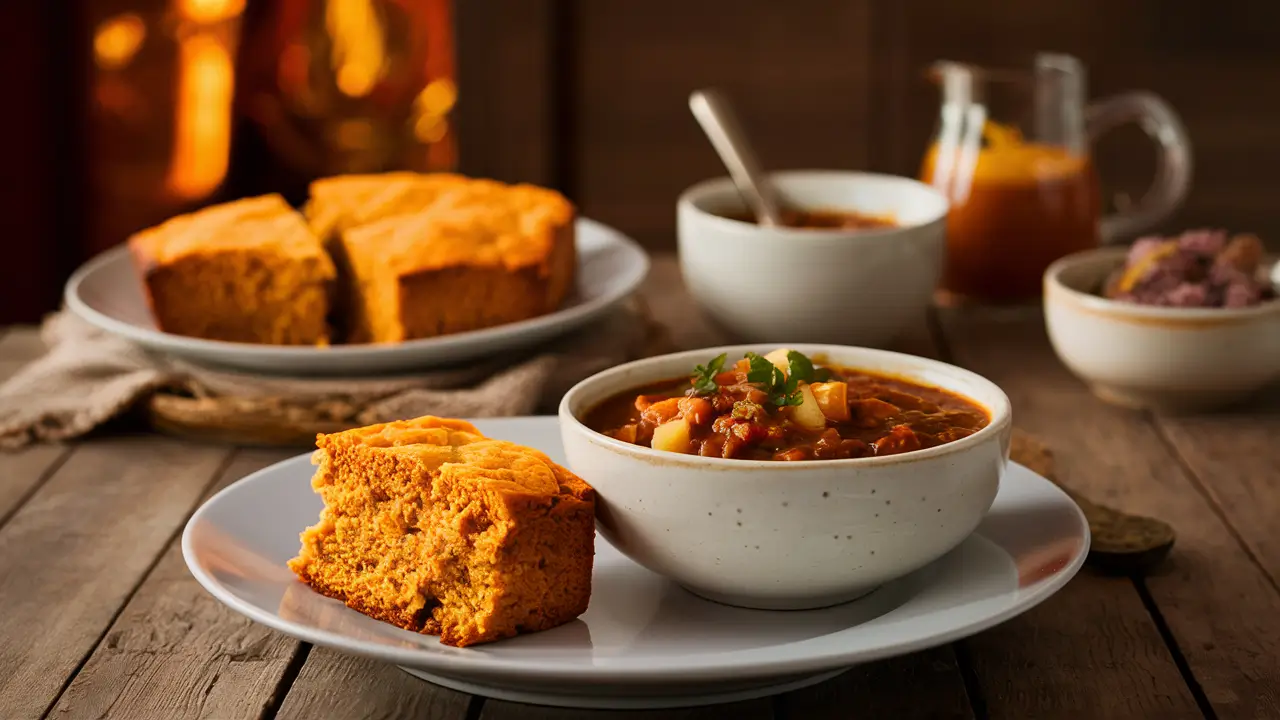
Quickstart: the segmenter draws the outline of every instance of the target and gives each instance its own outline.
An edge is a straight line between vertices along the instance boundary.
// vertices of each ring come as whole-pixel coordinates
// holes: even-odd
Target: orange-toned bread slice
[[[154,318],[161,331],[206,339],[284,345],[320,345],[329,342],[328,317],[335,267],[304,219],[278,195],[272,194],[218,205],[172,219],[156,227],[134,234],[128,242],[134,264],[141,276]]]
[[[309,188],[309,198],[303,212],[314,232],[329,243],[335,242],[341,233],[349,229],[399,215],[412,214],[426,209],[442,195],[466,186],[473,181],[465,176],[451,173],[418,173],[401,171],[375,174],[357,174],[336,176],[313,181]]]
[[[332,239],[329,246],[340,269],[345,333],[349,342],[396,342],[485,328],[543,315],[559,308],[575,282],[576,262],[573,207],[559,192],[528,185],[513,185],[446,174],[424,175],[392,173],[381,176],[351,176],[313,184],[313,197],[306,210],[315,231]]]
[[[590,597],[594,547],[594,493],[586,483],[536,450],[482,437],[475,427],[464,421],[425,417],[318,436],[317,469],[312,485],[326,503],[318,524],[303,532],[301,554],[288,564],[313,589],[365,614],[409,630],[439,635],[442,643],[461,647],[551,628],[572,620],[585,611]]]

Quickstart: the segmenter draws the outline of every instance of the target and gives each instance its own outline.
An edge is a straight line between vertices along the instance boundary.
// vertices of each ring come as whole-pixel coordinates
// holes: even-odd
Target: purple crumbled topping
[[[1213,264],[1209,271],[1209,278],[1210,282],[1221,285],[1238,284],[1247,284],[1251,282],[1252,278],[1237,267],[1231,264],[1218,262]]]
[[[1207,283],[1182,283],[1164,295],[1162,304],[1178,307],[1203,307],[1206,303],[1209,289]]]
[[[1135,264],[1143,258],[1161,248],[1166,242],[1163,238],[1155,237],[1144,237],[1135,241],[1131,247],[1127,257],[1126,264],[1129,265]]]
[[[1184,232],[1178,239],[1179,248],[1204,257],[1212,258],[1222,251],[1227,241],[1226,231],[1196,230]]]
[[[1228,240],[1227,232],[1210,230],[1186,231],[1176,238],[1143,237],[1130,247],[1124,268],[1112,277],[1117,278],[1140,262],[1144,264],[1141,275],[1132,286],[1122,293],[1109,282],[1105,294],[1113,299],[1145,305],[1176,307],[1247,307],[1272,299],[1276,294],[1268,281],[1261,280],[1250,268],[1258,267],[1264,249],[1256,237],[1243,235]],[[1160,256],[1152,258],[1152,252]]]
[[[1225,287],[1223,294],[1222,306],[1230,308],[1246,307],[1257,304],[1262,301],[1261,290],[1256,286],[1251,284],[1233,283]]]

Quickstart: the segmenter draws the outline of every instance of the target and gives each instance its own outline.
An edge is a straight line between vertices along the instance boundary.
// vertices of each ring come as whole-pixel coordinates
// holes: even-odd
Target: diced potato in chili
[[[846,422],[850,420],[851,415],[848,402],[847,383],[843,382],[828,382],[824,383],[814,383],[810,387],[817,403],[828,420],[839,422]]]
[[[723,355],[697,367],[690,377],[672,379],[618,394],[590,410],[583,419],[589,427],[621,441],[660,450],[711,457],[790,461],[858,458],[898,454],[954,442],[982,429],[991,421],[988,413],[974,402],[953,393],[900,378],[820,363],[783,347],[764,355],[749,354],[733,361]]]
[[[825,429],[827,420],[812,391],[810,386],[802,384],[798,388],[801,400],[800,404],[793,407],[791,418],[800,427],[811,430],[820,430]]]
[[[681,417],[666,422],[654,428],[651,443],[652,449],[683,453],[690,452],[692,428],[690,422],[685,418]]]

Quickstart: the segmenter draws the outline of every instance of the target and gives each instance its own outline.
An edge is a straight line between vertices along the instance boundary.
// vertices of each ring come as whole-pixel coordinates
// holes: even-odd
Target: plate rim
[[[722,660],[714,664],[666,664],[641,668],[612,663],[573,667],[531,665],[527,660],[511,660],[482,653],[437,654],[415,649],[372,644],[337,633],[297,624],[241,599],[210,576],[195,560],[192,539],[193,528],[214,503],[243,483],[261,482],[261,477],[286,465],[310,463],[311,453],[304,453],[272,464],[237,480],[204,501],[184,526],[181,538],[182,555],[189,571],[206,591],[223,604],[246,618],[301,641],[393,664],[467,677],[502,677],[511,676],[555,682],[639,684],[644,683],[683,684],[718,680],[729,674],[741,678],[764,678],[778,675],[814,673],[899,656],[950,643],[984,631],[1027,612],[1058,592],[1077,575],[1088,555],[1092,537],[1084,513],[1059,486],[1025,466],[1009,459],[1009,468],[1024,471],[1030,478],[1072,510],[1082,541],[1077,552],[1060,572],[1028,589],[1020,588],[1018,601],[982,619],[909,641],[890,642],[869,650],[834,650],[781,661],[760,659],[756,653],[738,650],[694,656],[702,659],[711,655]],[[489,424],[557,421],[553,415],[482,419]]]
[[[456,348],[500,338],[524,331],[530,332],[561,325],[574,327],[573,323],[597,316],[627,298],[641,286],[651,269],[651,261],[646,251],[633,239],[617,229],[591,218],[579,217],[575,221],[579,232],[586,230],[600,235],[609,244],[618,246],[631,256],[634,263],[626,273],[620,273],[617,287],[585,302],[543,315],[493,327],[430,338],[415,339],[393,344],[364,343],[331,345],[324,347],[257,344],[189,337],[138,326],[103,313],[89,305],[80,295],[80,287],[90,275],[130,252],[127,242],[103,251],[77,268],[64,284],[63,301],[75,315],[104,331],[147,347],[189,357],[197,355],[224,357],[237,356],[254,359],[312,359],[357,360],[365,356]],[[235,361],[222,364],[242,366]]]

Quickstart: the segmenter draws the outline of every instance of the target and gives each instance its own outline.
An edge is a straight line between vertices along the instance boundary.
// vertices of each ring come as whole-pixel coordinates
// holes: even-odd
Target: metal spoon
[[[781,217],[780,206],[772,186],[765,178],[753,149],[747,139],[728,100],[716,89],[704,89],[692,92],[689,99],[690,109],[725,165],[744,200],[762,226],[775,227],[783,225]]]

